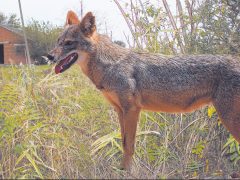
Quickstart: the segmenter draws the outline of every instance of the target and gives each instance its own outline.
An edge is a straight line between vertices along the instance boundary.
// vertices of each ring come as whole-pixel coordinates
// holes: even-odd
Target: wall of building
[[[13,44],[24,44],[24,41],[22,36],[8,30],[4,28],[0,27],[0,43],[3,43],[4,45],[4,64],[18,64],[22,63],[25,64],[26,62],[25,51],[24,49],[26,48],[20,48],[23,50],[17,52],[16,49],[17,47]]]

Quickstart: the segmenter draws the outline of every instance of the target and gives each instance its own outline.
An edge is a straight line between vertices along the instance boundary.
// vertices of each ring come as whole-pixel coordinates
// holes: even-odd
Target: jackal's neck
[[[112,64],[120,61],[126,58],[126,57],[129,53],[129,49],[124,48],[111,41],[107,36],[103,35],[98,35],[98,40],[96,44],[95,43],[96,53],[96,59],[94,59],[100,63]]]
[[[94,45],[94,52],[91,54],[90,59],[88,65],[88,76],[96,86],[96,87],[100,89],[104,88],[101,83],[107,70],[113,65],[118,62],[125,59],[128,55],[130,51],[131,50],[122,47],[114,43],[106,36],[102,35],[98,35],[97,41]]]

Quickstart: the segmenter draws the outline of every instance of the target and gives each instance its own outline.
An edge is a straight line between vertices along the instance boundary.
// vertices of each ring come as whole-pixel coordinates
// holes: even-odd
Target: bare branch
[[[183,35],[185,44],[186,44],[187,40],[186,26],[184,20],[184,16],[183,18],[184,15],[181,2],[180,0],[176,0],[177,8],[178,9],[180,22]]]
[[[133,29],[132,28],[132,27],[129,21],[125,12],[117,0],[114,0],[115,3],[118,7],[121,12],[121,13],[123,16],[130,30],[133,37],[137,44],[138,48],[142,49],[142,48],[138,40],[138,39],[135,34]]]
[[[183,44],[182,43],[181,38],[179,34],[177,26],[175,22],[172,14],[170,10],[166,0],[162,0],[163,3],[168,16],[170,20],[171,24],[173,28],[176,33],[177,40],[181,50],[181,53],[185,54],[183,53],[185,53]]]

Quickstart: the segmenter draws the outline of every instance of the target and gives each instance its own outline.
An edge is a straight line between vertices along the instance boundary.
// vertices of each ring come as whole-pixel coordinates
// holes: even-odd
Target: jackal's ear
[[[68,25],[79,24],[80,22],[77,15],[76,14],[76,13],[70,10],[71,11],[68,11],[66,20],[66,24],[64,25]]]
[[[95,16],[93,16],[92,12],[88,12],[83,18],[80,23],[80,28],[84,35],[88,37],[91,37],[92,35],[96,30],[95,20]]]

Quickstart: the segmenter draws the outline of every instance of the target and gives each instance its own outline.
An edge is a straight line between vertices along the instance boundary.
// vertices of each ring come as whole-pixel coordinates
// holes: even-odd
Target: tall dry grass
[[[22,66],[11,66],[7,67],[0,67],[0,178],[129,178],[180,178],[203,177],[228,177],[229,172],[239,170],[239,161],[234,165],[226,155],[231,145],[232,151],[237,152],[234,143],[229,141],[224,151],[223,148],[228,136],[222,125],[218,123],[216,114],[212,114],[206,108],[191,114],[179,115],[143,112],[138,129],[134,165],[131,173],[120,171],[118,167],[122,155],[122,151],[119,127],[117,117],[112,108],[90,82],[82,75],[77,67],[72,68],[64,74],[55,75],[48,66],[40,66],[29,68]]]

